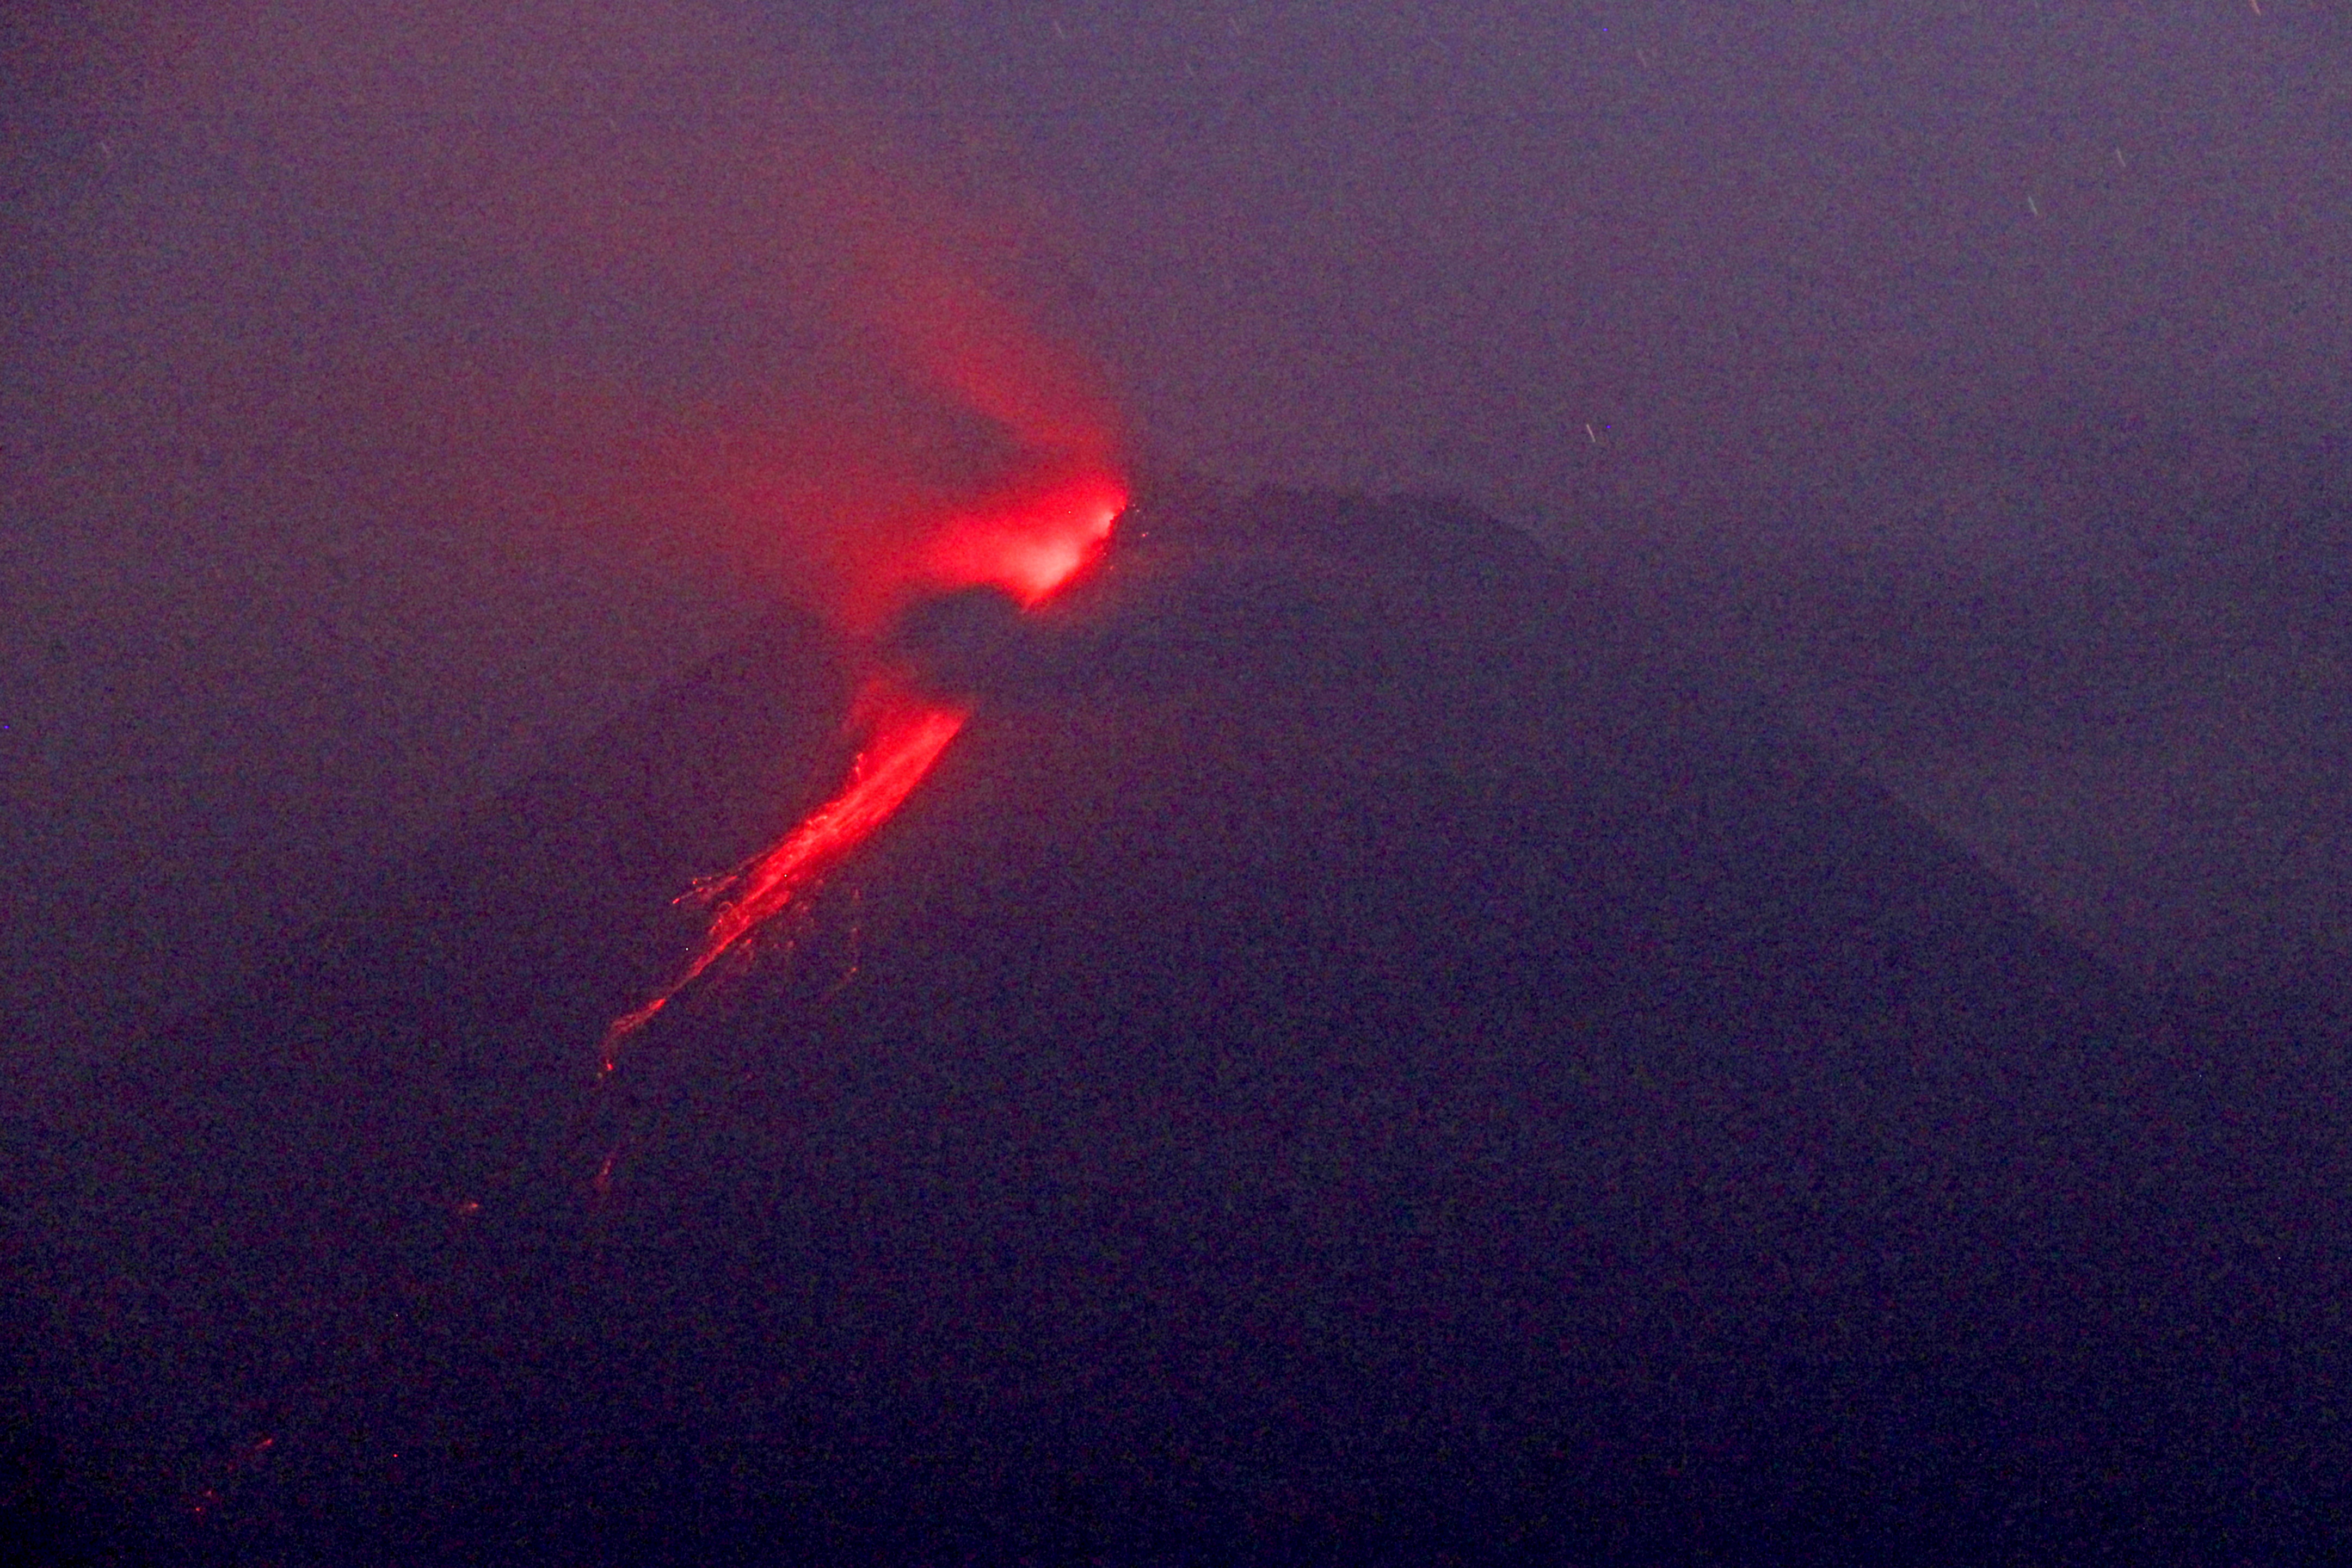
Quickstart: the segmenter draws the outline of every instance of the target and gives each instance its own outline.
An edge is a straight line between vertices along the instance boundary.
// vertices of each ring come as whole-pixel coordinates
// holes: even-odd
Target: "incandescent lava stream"
[[[1039,608],[1086,570],[1099,555],[1129,497],[1125,483],[1107,466],[1088,465],[1073,473],[1019,485],[948,518],[909,559],[871,574],[852,602],[852,619],[870,622],[898,612],[898,653],[939,653],[920,683],[889,670],[868,676],[847,722],[865,734],[844,784],[770,847],[704,890],[716,904],[699,945],[677,976],[643,1005],[616,1019],[605,1033],[599,1061],[603,1074],[614,1070],[620,1046],[740,943],[789,908],[895,813],[925,778],[971,716],[968,695],[933,688],[962,685],[966,674],[951,654],[960,641],[968,656],[976,629],[996,636],[999,624]]]

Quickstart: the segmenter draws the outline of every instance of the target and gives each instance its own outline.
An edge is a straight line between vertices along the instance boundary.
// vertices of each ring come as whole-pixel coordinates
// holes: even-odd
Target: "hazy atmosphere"
[[[789,1562],[2274,1562],[2347,1559],[2352,1417],[2352,15],[2343,4],[1039,6],[397,1],[14,7],[1,25],[0,933],[0,1536],[41,1563],[649,1564]]]
[[[604,5],[12,7],[6,37],[0,614],[12,1094],[194,1000],[481,796],[822,581],[858,536],[988,461],[973,421],[1101,420],[1148,474],[1445,493],[1478,502],[1752,672],[1802,721],[1966,842],[2060,922],[2129,964],[2267,987],[2324,976],[2352,903],[2346,379],[2352,319],[2352,14],[2337,0],[2106,5]],[[950,361],[1001,317],[1054,350],[1048,407],[999,408]]]

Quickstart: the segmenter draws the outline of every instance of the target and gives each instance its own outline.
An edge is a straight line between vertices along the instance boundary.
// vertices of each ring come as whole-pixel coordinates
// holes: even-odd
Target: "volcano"
[[[974,597],[914,617],[909,645],[972,716],[892,821],[596,1074],[604,1030],[675,973],[699,929],[671,895],[772,842],[840,779],[858,657],[816,624],[786,618],[484,810],[414,866],[349,900],[236,994],[109,1060],[75,1117],[16,1161],[20,1433],[2,1519],[58,1560],[439,1562],[1774,1560],[2304,1554],[2345,1530],[2347,1466],[2343,1051],[2291,1019],[2221,1021],[2144,993],[2029,915],[2003,885],[1890,798],[1831,765],[1630,595],[1472,510],[1431,500],[1159,487],[1127,514],[1097,573],[1030,615]]]

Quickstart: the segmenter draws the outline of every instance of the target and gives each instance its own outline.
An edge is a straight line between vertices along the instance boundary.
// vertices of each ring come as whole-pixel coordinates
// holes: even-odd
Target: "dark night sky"
[[[929,279],[952,276],[1097,373],[1145,459],[1223,478],[1443,488],[1481,499],[1571,557],[1629,574],[2072,925],[2136,961],[2287,977],[2352,904],[2343,763],[2352,701],[2342,368],[2352,347],[2352,16],[2337,0],[2081,5],[436,5],[220,7],[162,25],[100,5],[7,24],[0,650],[11,1082],[33,1087],[111,1030],[173,1009],[489,789],[817,582],[833,517],[868,521],[957,483],[986,443],[936,387]],[[1022,372],[1079,402],[1087,378],[1056,361]]]

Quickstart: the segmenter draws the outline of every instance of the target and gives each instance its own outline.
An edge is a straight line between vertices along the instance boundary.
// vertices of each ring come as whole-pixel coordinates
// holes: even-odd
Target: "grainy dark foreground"
[[[2000,885],[1889,800],[1832,769],[1607,591],[1486,520],[1432,505],[1270,493],[1244,501],[1162,496],[1129,518],[1105,572],[1034,628],[929,629],[978,712],[920,792],[752,963],[664,1012],[603,1089],[589,1088],[598,1037],[694,940],[670,894],[766,841],[840,770],[827,748],[853,676],[843,649],[782,623],[495,808],[394,883],[357,897],[275,975],[107,1066],[75,1133],[18,1148],[8,1171],[21,1408],[0,1520],[62,1562],[633,1563],[821,1561],[1748,1561],[2277,1560],[2340,1545],[2347,1508],[2344,1045],[2315,1020],[2263,1013],[2226,1026],[2142,995],[2026,915]]]

